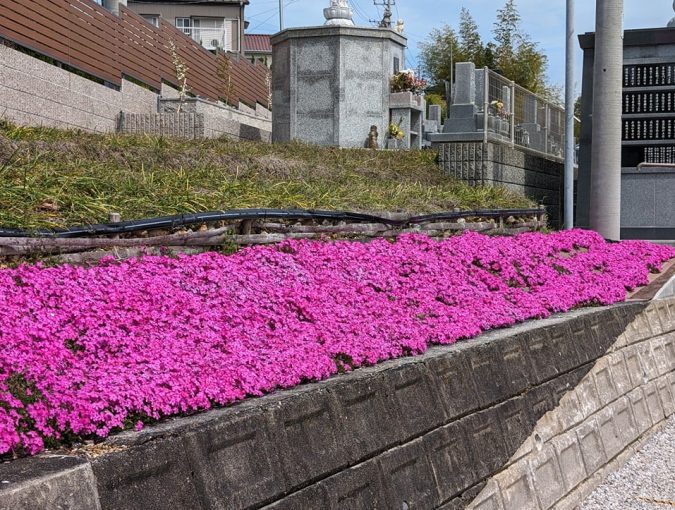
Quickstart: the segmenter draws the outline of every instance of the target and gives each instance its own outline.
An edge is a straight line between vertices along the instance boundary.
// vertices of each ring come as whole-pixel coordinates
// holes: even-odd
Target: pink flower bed
[[[142,421],[201,410],[333,375],[339,371],[424,351],[432,344],[449,344],[495,328],[588,304],[609,304],[624,300],[627,290],[647,283],[648,272],[675,256],[675,249],[638,242],[607,244],[593,232],[574,231],[547,235],[526,233],[515,238],[491,237],[470,233],[439,242],[420,235],[405,236],[396,242],[289,242],[278,246],[251,248],[229,257],[215,253],[175,258],[149,256],[120,263],[107,262],[93,268],[24,266],[0,272],[0,453],[37,453],[50,443],[79,436],[105,436],[117,429],[142,425]]]

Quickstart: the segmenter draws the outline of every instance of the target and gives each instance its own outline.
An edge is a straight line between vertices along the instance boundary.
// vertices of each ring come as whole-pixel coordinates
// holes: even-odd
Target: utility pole
[[[574,185],[575,142],[574,135],[574,121],[575,117],[574,112],[575,101],[574,94],[574,57],[575,47],[574,4],[574,0],[567,0],[566,19],[566,83],[565,87],[566,95],[566,125],[565,148],[564,193],[564,225],[565,229],[572,229],[574,226],[574,197],[573,199]]]
[[[279,17],[280,21],[280,31],[284,31],[284,0],[279,0],[279,9],[280,13]]]
[[[393,12],[391,7],[397,4],[395,0],[373,0],[375,6],[384,6],[384,13],[383,18],[379,25],[380,28],[392,28],[392,20]]]
[[[623,0],[596,0],[595,58],[593,78],[592,155],[590,197],[590,228],[597,231],[604,237],[611,240],[620,240],[621,180],[621,141],[623,66]]]

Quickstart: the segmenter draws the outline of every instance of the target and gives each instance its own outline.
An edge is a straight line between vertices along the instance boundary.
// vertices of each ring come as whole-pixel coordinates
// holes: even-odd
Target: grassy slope
[[[454,209],[525,207],[532,205],[527,199],[501,189],[470,187],[443,175],[436,164],[434,151],[403,152],[327,149],[300,144],[274,145],[223,140],[181,141],[156,138],[109,135],[105,136],[40,128],[19,127],[0,122],[0,226],[29,228],[62,226],[106,221],[109,212],[119,212],[125,220],[187,212],[241,208],[272,207],[322,208],[344,210],[431,212]]]

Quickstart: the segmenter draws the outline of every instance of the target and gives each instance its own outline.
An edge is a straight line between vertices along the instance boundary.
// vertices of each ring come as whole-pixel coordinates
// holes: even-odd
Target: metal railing
[[[226,29],[222,28],[183,27],[179,29],[196,42],[208,50],[218,50],[233,51],[230,37]]]
[[[484,141],[496,137],[515,145],[546,154],[559,159],[564,159],[565,135],[565,112],[563,108],[529,91],[491,70],[484,68],[478,81],[484,83],[482,103],[479,107],[483,127]]]

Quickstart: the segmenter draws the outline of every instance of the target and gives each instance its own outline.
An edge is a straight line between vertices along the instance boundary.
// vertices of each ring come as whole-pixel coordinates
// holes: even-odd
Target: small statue
[[[368,137],[368,148],[373,149],[377,149],[379,148],[378,137],[379,139],[378,129],[376,125],[372,125]]]
[[[401,19],[399,19],[396,24],[395,29],[396,32],[402,35],[404,33],[405,25],[404,21]]]
[[[353,11],[349,6],[347,0],[331,0],[328,8],[324,9],[324,15],[326,19],[325,25],[354,26],[352,19],[353,15]]]

